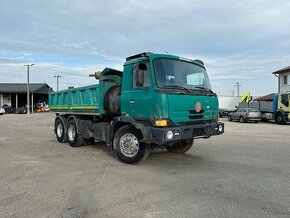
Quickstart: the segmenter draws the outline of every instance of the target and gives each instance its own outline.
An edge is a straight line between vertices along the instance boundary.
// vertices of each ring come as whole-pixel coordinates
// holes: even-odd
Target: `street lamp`
[[[59,90],[59,78],[63,77],[60,75],[55,75],[53,76],[57,78],[57,93]]]
[[[30,95],[29,90],[30,92],[29,83],[29,70],[30,66],[34,66],[36,64],[25,64],[24,66],[28,67],[27,68],[27,114],[30,114]]]

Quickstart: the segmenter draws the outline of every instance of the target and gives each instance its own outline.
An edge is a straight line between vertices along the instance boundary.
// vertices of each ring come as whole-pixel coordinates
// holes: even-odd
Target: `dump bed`
[[[83,113],[88,113],[99,114],[99,107],[100,103],[99,94],[99,86],[97,83],[96,85],[92,85],[78,88],[74,88],[57,92],[50,92],[49,95],[49,101],[50,111],[56,112],[60,112]]]

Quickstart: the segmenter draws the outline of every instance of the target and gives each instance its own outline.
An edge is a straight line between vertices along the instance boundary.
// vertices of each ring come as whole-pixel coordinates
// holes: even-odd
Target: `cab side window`
[[[151,83],[151,76],[150,72],[149,63],[140,63],[132,67],[133,79],[133,89],[144,88],[150,87]]]
[[[281,97],[281,102],[284,106],[288,107],[289,105],[289,101],[288,94],[282,94]]]

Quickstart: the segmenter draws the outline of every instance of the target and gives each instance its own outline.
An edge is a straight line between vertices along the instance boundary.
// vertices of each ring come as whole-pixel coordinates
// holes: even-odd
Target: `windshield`
[[[160,88],[178,87],[182,88],[191,89],[211,89],[210,83],[206,72],[203,68],[192,63],[180,60],[168,59],[157,59],[153,61],[157,86]]]

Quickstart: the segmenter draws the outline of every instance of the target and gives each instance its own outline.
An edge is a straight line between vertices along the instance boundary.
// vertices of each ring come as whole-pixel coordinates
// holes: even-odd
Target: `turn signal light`
[[[156,120],[155,122],[155,126],[161,127],[168,126],[168,121],[166,120]]]

